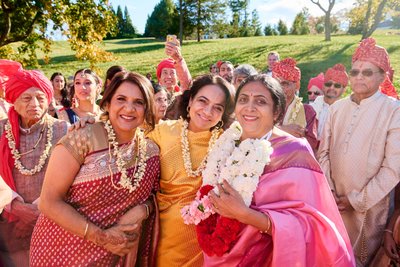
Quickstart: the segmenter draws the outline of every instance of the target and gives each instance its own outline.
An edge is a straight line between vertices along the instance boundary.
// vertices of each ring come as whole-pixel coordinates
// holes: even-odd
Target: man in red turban
[[[390,68],[389,56],[385,48],[377,45],[374,39],[368,37],[359,44],[352,58],[352,67],[349,73],[349,81],[352,91],[350,96],[335,102],[330,108],[328,118],[323,130],[319,153],[319,160],[333,192],[351,241],[358,266],[369,266],[382,240],[383,235],[391,236],[391,232],[384,232],[388,219],[389,207],[394,206],[393,199],[389,196],[400,180],[400,102],[380,92],[379,87],[385,79]],[[390,257],[400,256],[397,251],[392,251]],[[335,72],[334,77],[342,77]],[[344,75],[342,83],[346,82]]]
[[[286,109],[284,117],[280,125],[281,129],[297,137],[305,137],[313,149],[316,150],[318,146],[317,133],[317,122],[315,110],[310,105],[302,103],[302,99],[296,95],[300,88],[301,71],[296,65],[296,61],[291,58],[287,58],[274,64],[272,72],[272,76],[279,81],[285,94],[286,100]]]
[[[308,99],[310,104],[314,102],[318,96],[324,95],[323,94],[323,90],[322,92],[324,81],[324,75],[325,74],[321,73],[319,75],[310,79],[307,87],[308,91],[307,93],[308,95]]]
[[[47,114],[47,110],[53,95],[53,88],[49,80],[39,71],[24,70],[20,63],[7,60],[0,60],[0,77],[1,85],[5,90],[5,100],[13,105],[8,112],[8,119],[0,120],[0,175],[9,188],[13,191],[11,202],[7,204],[1,215],[4,220],[0,220],[0,256],[5,266],[28,266],[30,237],[39,212],[37,206],[45,171],[52,146],[67,132],[66,122],[56,120]]]
[[[336,64],[325,72],[323,85],[322,89],[324,94],[325,95],[317,97],[315,101],[311,104],[316,112],[318,121],[318,139],[322,138],[321,137],[323,128],[327,118],[330,105],[339,100],[344,91],[347,86],[348,82],[348,77],[345,66],[341,64]]]

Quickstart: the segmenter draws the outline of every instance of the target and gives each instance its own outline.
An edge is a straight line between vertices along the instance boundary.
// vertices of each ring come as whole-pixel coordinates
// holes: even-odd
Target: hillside
[[[248,63],[260,70],[265,69],[266,56],[269,51],[274,50],[279,51],[281,58],[290,57],[295,58],[302,72],[302,89],[306,88],[309,78],[316,75],[337,63],[342,63],[349,69],[351,65],[351,57],[361,36],[342,35],[333,37],[331,42],[325,42],[322,35],[290,36],[269,36],[212,40],[205,40],[199,43],[192,41],[185,41],[182,50],[191,72],[193,76],[207,72],[210,64],[219,60],[229,60],[235,64]],[[121,65],[132,71],[136,71],[145,74],[150,71],[155,78],[155,69],[159,61],[165,57],[163,42],[153,39],[121,39],[106,41],[102,44],[105,49],[112,52],[118,57],[117,61],[99,64],[100,73],[102,77],[109,66],[116,65]],[[69,44],[64,41],[54,42],[50,64],[46,64],[41,60],[41,68],[48,77],[54,72],[59,71],[68,76],[73,75],[77,69],[88,67],[88,62],[76,61],[74,54],[69,48]],[[392,66],[395,71],[395,86],[400,92],[400,31],[393,32],[387,31],[377,31],[374,36],[378,44],[385,47],[389,52]]]

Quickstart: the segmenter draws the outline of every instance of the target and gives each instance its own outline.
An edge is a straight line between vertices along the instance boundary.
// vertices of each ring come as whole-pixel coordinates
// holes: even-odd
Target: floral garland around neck
[[[289,124],[293,124],[296,120],[299,112],[302,106],[302,98],[295,96],[294,102],[295,101],[296,101],[290,117],[288,123]]]
[[[264,169],[265,165],[269,164],[273,149],[268,139],[272,132],[267,133],[266,138],[256,139],[247,139],[241,142],[240,139],[242,132],[242,128],[238,122],[234,122],[227,131],[220,136],[208,157],[208,162],[202,174],[203,178],[203,184],[198,193],[195,200],[190,204],[181,209],[181,216],[183,217],[185,224],[195,224],[198,239],[200,246],[207,255],[212,256],[214,255],[221,256],[232,248],[237,239],[240,232],[244,225],[235,219],[226,218],[221,216],[215,212],[209,199],[208,193],[212,190],[218,192],[216,185],[225,180],[241,195],[246,205],[250,206],[253,197],[253,193],[256,191],[260,177]]]
[[[210,140],[209,141],[207,152],[206,156],[205,156],[197,169],[195,170],[192,169],[192,165],[189,146],[188,135],[188,125],[189,125],[188,121],[184,120],[183,119],[181,137],[182,152],[184,163],[185,170],[189,178],[190,177],[195,177],[199,176],[206,166],[207,160],[208,155],[212,149],[218,137],[219,129],[220,128],[215,127],[212,131]]]
[[[24,175],[31,176],[41,171],[46,162],[47,158],[49,157],[50,151],[52,147],[53,132],[53,128],[54,120],[48,120],[45,118],[45,122],[47,125],[47,142],[44,150],[41,156],[40,156],[38,164],[31,169],[26,169],[22,164],[20,160],[21,156],[22,156],[16,147],[16,145],[12,131],[11,125],[9,121],[5,124],[6,138],[7,138],[9,147],[14,160],[14,164],[20,173]]]
[[[125,166],[126,162],[123,158],[122,152],[118,145],[115,133],[109,120],[104,123],[108,135],[109,147],[109,157],[110,163],[112,158],[111,151],[111,147],[113,147],[113,155],[116,159],[116,163],[118,170],[121,174],[118,184],[120,187],[114,184],[112,171],[110,165],[109,166],[112,184],[116,189],[120,189],[125,188],[131,193],[139,187],[140,183],[144,176],[147,163],[147,143],[143,133],[140,129],[136,129],[135,136],[132,141],[127,150],[127,153],[133,153],[134,148],[135,144],[135,138],[138,142],[138,146],[136,160],[135,164],[136,170],[133,179],[128,178],[127,170]],[[132,185],[132,181],[134,181]]]

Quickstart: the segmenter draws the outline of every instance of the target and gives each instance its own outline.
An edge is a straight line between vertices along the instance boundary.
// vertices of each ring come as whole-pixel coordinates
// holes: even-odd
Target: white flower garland
[[[20,160],[21,155],[17,148],[16,149],[16,144],[12,133],[12,129],[11,125],[9,121],[5,124],[6,137],[8,140],[8,144],[12,155],[14,159],[14,164],[20,173],[24,175],[31,176],[41,171],[44,166],[49,155],[52,147],[53,132],[53,128],[54,120],[47,121],[45,117],[45,122],[43,122],[47,124],[47,142],[44,150],[41,156],[40,156],[38,164],[31,169],[26,169],[22,164]]]
[[[273,151],[270,142],[264,139],[247,139],[241,142],[240,139],[242,132],[242,128],[238,122],[234,122],[229,129],[224,132],[217,141],[208,157],[208,162],[202,174],[203,178],[203,185],[213,185],[217,191],[216,185],[225,179],[232,187],[239,192],[247,206],[250,206],[252,200],[253,194],[257,188],[259,178],[263,172],[264,168],[270,161],[270,156]]]
[[[138,188],[140,183],[144,176],[147,163],[147,143],[143,133],[140,129],[136,129],[135,137],[133,139],[129,147],[128,148],[127,153],[133,153],[134,148],[135,144],[135,138],[137,135],[138,144],[137,155],[135,164],[136,166],[136,170],[132,180],[135,182],[132,185],[131,179],[128,178],[127,171],[125,167],[125,161],[123,158],[122,152],[119,147],[117,142],[115,133],[109,120],[104,123],[108,135],[109,147],[109,157],[110,163],[112,158],[111,151],[111,145],[113,148],[113,155],[116,159],[116,164],[119,172],[121,173],[121,177],[118,183],[119,187],[115,185],[113,181],[113,177],[110,165],[109,166],[112,184],[115,188],[119,189],[123,188],[128,189],[131,194],[134,191]]]
[[[208,155],[213,147],[218,137],[218,133],[220,131],[216,128],[213,129],[211,135],[208,146],[207,153],[200,164],[198,168],[195,170],[192,169],[192,165],[189,146],[188,137],[188,122],[185,120],[183,120],[182,125],[181,140],[182,150],[182,154],[184,162],[184,166],[188,177],[195,177],[199,176],[206,166],[207,160]]]
[[[297,98],[296,96],[294,101],[296,101],[295,106],[293,110],[290,118],[288,122],[288,124],[293,124],[296,120],[301,107],[302,107],[302,98],[298,97]]]

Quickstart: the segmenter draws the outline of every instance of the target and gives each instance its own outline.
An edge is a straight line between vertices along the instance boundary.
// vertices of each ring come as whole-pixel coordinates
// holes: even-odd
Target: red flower
[[[200,199],[204,196],[208,194],[209,192],[210,191],[215,187],[211,185],[204,185],[206,186],[202,186],[199,191],[200,191]]]

